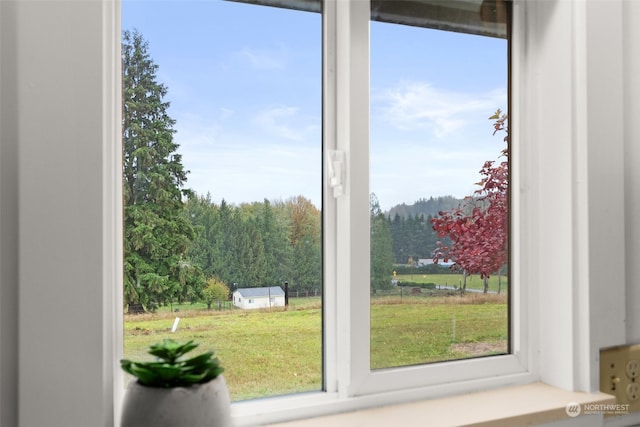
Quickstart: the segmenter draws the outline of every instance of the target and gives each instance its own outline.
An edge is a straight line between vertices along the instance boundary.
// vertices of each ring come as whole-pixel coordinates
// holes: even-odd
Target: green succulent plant
[[[185,360],[183,356],[194,349],[199,345],[192,340],[184,343],[177,342],[171,339],[166,339],[161,343],[151,345],[148,353],[156,357],[157,361],[149,362],[136,362],[126,359],[121,360],[121,366],[124,371],[136,377],[139,383],[146,386],[162,388],[187,387],[196,384],[205,383],[215,378],[224,371],[220,364],[218,358],[214,357],[214,351],[209,351]]]

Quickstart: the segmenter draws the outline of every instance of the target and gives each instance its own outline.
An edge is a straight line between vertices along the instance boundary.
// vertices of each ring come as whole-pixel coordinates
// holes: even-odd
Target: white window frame
[[[343,292],[337,302],[340,306],[346,301],[350,304],[344,310],[347,314],[339,318],[338,323],[350,326],[349,350],[352,369],[348,381],[347,395],[353,396],[437,386],[453,388],[455,383],[486,378],[521,375],[530,380],[526,354],[526,341],[518,340],[518,344],[513,346],[513,354],[424,365],[371,371],[369,366],[370,356],[370,288],[368,275],[361,273],[370,271],[369,228],[370,209],[369,204],[369,57],[369,44],[370,8],[368,1],[338,2],[338,16],[349,16],[348,25],[337,31],[337,46],[347,48],[351,43],[349,67],[345,69],[336,64],[336,79],[345,81],[336,104],[338,128],[336,146],[350,154],[347,169],[346,196],[337,199],[338,236],[348,236],[349,241],[338,245],[336,250],[338,270],[343,272],[337,279],[336,287]],[[518,262],[515,262],[513,271],[514,291],[512,308],[515,318],[519,318],[523,302],[519,298],[518,290],[523,281],[519,276]],[[518,208],[519,201],[517,193],[512,200],[512,216],[517,219],[521,212]],[[520,337],[526,333],[526,324],[519,322],[513,330],[513,335]],[[518,221],[513,226],[514,247],[518,247]],[[342,105],[348,110],[346,114],[339,112]],[[340,132],[341,127],[349,132]]]
[[[537,248],[524,245],[523,229],[530,219],[524,206],[528,201],[518,190],[512,193],[512,285],[511,290],[512,354],[370,371],[370,300],[368,275],[361,272],[370,272],[369,229],[369,45],[370,3],[366,0],[325,0],[323,16],[323,46],[324,158],[328,159],[329,149],[344,152],[346,164],[342,195],[335,198],[328,177],[329,171],[325,168],[323,211],[324,243],[324,369],[325,392],[234,404],[234,413],[240,425],[283,420],[467,392],[535,381],[537,374],[530,349],[534,338],[529,332],[531,317],[536,299],[534,286],[524,293],[522,284],[527,283],[526,270],[534,267],[523,265],[521,260],[534,258],[524,255]],[[515,77],[512,82],[512,140],[519,141],[519,81]],[[512,46],[519,46],[523,39],[524,6],[521,2],[514,5]],[[513,188],[521,188],[524,177],[519,173],[521,155],[516,141],[510,159],[515,171],[511,184]],[[514,62],[512,76],[518,76],[519,66]]]

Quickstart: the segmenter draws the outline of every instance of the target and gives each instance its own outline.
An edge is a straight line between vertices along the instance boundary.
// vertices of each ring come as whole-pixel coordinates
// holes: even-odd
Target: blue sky
[[[176,121],[176,141],[186,169],[190,171],[187,186],[202,194],[210,193],[214,201],[226,200],[235,203],[281,199],[302,195],[321,205],[321,18],[319,14],[214,0],[193,2],[183,1],[124,0],[122,7],[122,26],[124,30],[137,29],[149,43],[150,54],[158,66],[157,79],[168,87],[167,101],[171,102],[169,113]],[[451,195],[462,197],[471,193],[480,177],[477,173],[485,160],[495,159],[503,147],[502,137],[492,135],[491,122],[487,119],[498,107],[506,111],[506,41],[502,40],[389,24],[371,23],[371,191],[376,193],[383,209],[424,198]]]

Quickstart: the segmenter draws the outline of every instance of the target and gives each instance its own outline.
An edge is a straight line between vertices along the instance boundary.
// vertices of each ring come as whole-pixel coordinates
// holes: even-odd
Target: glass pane
[[[505,24],[494,22],[491,32],[481,28],[485,23],[479,16],[480,2],[428,1],[400,2],[372,2],[372,18],[385,21],[371,21],[371,173],[371,368],[376,369],[507,353],[509,328],[507,236],[508,232],[508,156],[505,123],[499,119],[508,109],[508,47]],[[466,26],[460,16],[477,17]],[[437,9],[438,15],[416,15],[417,11],[428,14]],[[496,122],[504,128],[494,133]],[[498,118],[489,119],[499,110]],[[491,177],[486,186],[482,180]]]
[[[149,345],[167,338],[200,342],[197,352],[213,350],[221,361],[233,401],[322,389],[322,350],[321,307],[322,296],[321,221],[321,13],[228,1],[123,1],[123,22],[125,178],[125,358],[144,359]]]

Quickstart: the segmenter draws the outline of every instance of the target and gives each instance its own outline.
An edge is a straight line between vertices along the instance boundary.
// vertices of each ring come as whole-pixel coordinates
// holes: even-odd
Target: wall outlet
[[[625,369],[627,375],[630,379],[634,379],[638,377],[639,372],[640,368],[640,363],[637,359],[632,359],[627,362]]]
[[[637,400],[640,396],[640,384],[636,382],[631,382],[633,383],[628,384],[626,388],[626,393],[628,398],[630,402],[633,401]]]
[[[618,404],[629,404],[629,412],[640,411],[640,345],[631,345],[608,348],[600,350],[600,390],[605,393],[610,394],[615,396]]]

